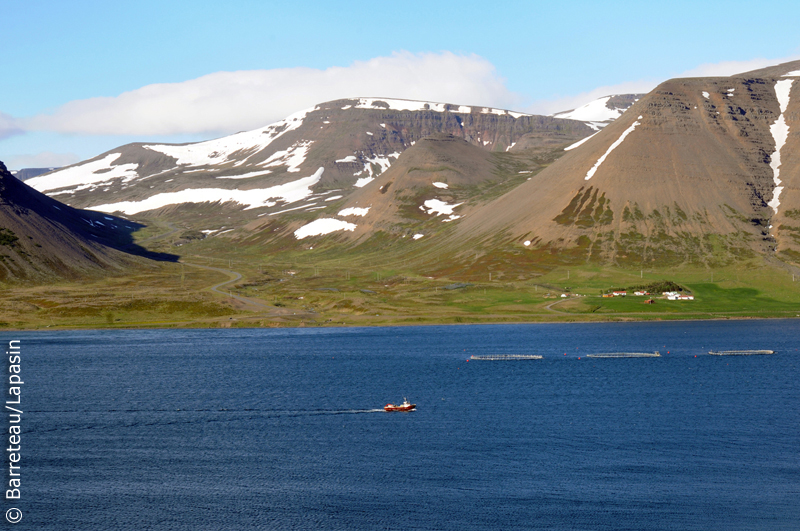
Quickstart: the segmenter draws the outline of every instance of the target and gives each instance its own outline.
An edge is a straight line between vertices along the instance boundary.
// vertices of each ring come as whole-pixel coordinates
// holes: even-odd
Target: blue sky
[[[565,110],[606,94],[649,90],[662,80],[685,75],[726,75],[800,57],[800,7],[791,2],[551,2],[452,2],[333,2],[179,1],[1,0],[4,37],[0,42],[0,158],[12,168],[59,165],[89,158],[131,141],[183,142],[201,140],[261,126],[319,102],[346,96],[385,96],[490,106],[541,113]]]

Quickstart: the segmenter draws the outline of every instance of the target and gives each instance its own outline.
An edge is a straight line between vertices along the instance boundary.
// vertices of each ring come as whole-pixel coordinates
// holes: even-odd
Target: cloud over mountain
[[[75,153],[57,153],[49,151],[45,151],[35,154],[22,154],[14,156],[7,161],[10,168],[36,168],[59,167],[65,166],[79,162],[80,158]]]
[[[602,97],[617,94],[636,94],[649,92],[667,78],[662,79],[642,79],[622,82],[614,85],[600,86],[589,91],[573,95],[535,101],[522,110],[529,113],[548,115],[576,108]],[[724,61],[716,63],[705,63],[689,70],[671,75],[669,77],[685,78],[690,77],[726,77],[745,72],[800,59],[800,55],[793,55],[784,58],[774,59],[765,59],[761,58],[739,61]]]
[[[784,58],[776,59],[769,59],[759,58],[741,61],[725,61],[717,63],[706,63],[684,72],[676,77],[702,77],[723,76],[725,77],[766,67],[795,60],[800,59],[800,55],[793,55]]]
[[[179,83],[153,84],[112,97],[98,97],[68,102],[50,114],[42,114],[19,121],[29,130],[45,130],[63,133],[97,135],[165,135],[199,133],[226,133],[255,128],[285,116],[287,112],[307,108],[321,101],[357,96],[372,96],[439,101],[456,101],[470,104],[508,108],[519,102],[519,97],[508,90],[490,62],[476,55],[460,55],[449,52],[416,54],[398,51],[390,56],[355,62],[346,67],[333,67],[325,69],[295,68],[214,73]]]
[[[0,112],[0,140],[19,134],[23,132],[14,118],[4,113]]]

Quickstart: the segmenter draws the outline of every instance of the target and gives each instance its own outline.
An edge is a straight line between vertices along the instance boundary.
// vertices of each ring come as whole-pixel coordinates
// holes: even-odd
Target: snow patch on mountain
[[[589,140],[590,139],[598,133],[595,133],[583,139],[582,139],[577,142],[570,145],[565,148],[564,147],[564,151],[569,151],[578,147]]]
[[[320,181],[324,168],[320,167],[312,176],[268,188],[247,190],[208,188],[194,188],[171,192],[156,194],[141,201],[127,201],[93,206],[92,209],[110,213],[118,211],[127,214],[135,214],[173,204],[213,202],[235,202],[245,206],[245,209],[274,206],[279,201],[289,204],[305,199],[312,195],[311,187]]]
[[[369,211],[371,207],[366,207],[362,208],[356,207],[351,207],[342,210],[338,212],[338,216],[365,216]]]
[[[781,150],[785,144],[789,133],[789,127],[785,119],[785,113],[790,101],[790,93],[794,80],[781,80],[776,82],[774,89],[780,106],[780,114],[774,123],[770,126],[770,130],[776,145],[775,151],[771,157],[770,167],[773,169],[773,178],[775,186],[772,199],[768,204],[774,211],[777,214],[780,203],[780,195],[783,189],[782,182],[780,178],[781,154]]]
[[[637,120],[628,128],[619,137],[598,160],[595,164],[587,173],[585,180],[589,180],[596,172],[599,167],[606,159],[609,154],[620,145],[621,145],[624,140],[641,122],[637,121],[643,119],[640,115]]]
[[[623,114],[625,110],[616,108],[612,109],[607,106],[607,102],[611,99],[612,96],[608,96],[593,101],[586,104],[573,110],[551,115],[556,118],[569,119],[590,122],[590,126],[594,125],[596,127],[601,128],[606,124],[602,122],[607,122],[615,120]]]
[[[426,200],[420,208],[423,212],[437,216],[442,215],[449,216],[442,222],[450,222],[461,217],[452,213],[454,209],[464,203],[460,203],[453,205],[448,204],[438,199],[433,199],[429,200]]]
[[[386,171],[392,164],[391,158],[396,160],[400,155],[400,153],[396,152],[385,156],[378,155],[371,158],[365,158],[364,169],[353,175],[358,176],[367,171],[368,176],[359,178],[354,185],[355,187],[360,188],[373,181],[376,176]],[[379,171],[374,171],[373,164],[378,165]]]
[[[144,145],[143,147],[166,155],[177,160],[177,166],[201,166],[222,164],[232,159],[231,154],[244,151],[255,153],[269,146],[272,142],[286,133],[300,127],[307,114],[317,108],[315,107],[295,113],[280,121],[256,130],[239,133],[218,139],[198,143],[183,145],[172,145],[158,144]]]
[[[277,151],[258,166],[271,167],[286,165],[288,172],[300,172],[299,166],[304,162],[310,147],[314,141],[298,141],[286,150]]]
[[[322,235],[341,230],[354,231],[358,225],[333,218],[319,218],[304,226],[294,232],[295,237],[299,240],[311,236]]]
[[[41,192],[74,186],[91,187],[92,184],[98,185],[106,183],[113,179],[122,178],[126,181],[140,177],[136,171],[139,165],[134,163],[112,166],[112,163],[121,157],[121,153],[111,153],[103,158],[39,177],[35,177],[27,180],[26,184]]]

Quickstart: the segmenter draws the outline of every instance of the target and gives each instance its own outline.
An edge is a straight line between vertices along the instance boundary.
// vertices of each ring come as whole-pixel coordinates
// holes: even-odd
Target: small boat
[[[415,410],[416,404],[412,404],[408,402],[408,401],[405,397],[402,404],[397,405],[389,403],[384,406],[384,410],[388,412],[399,411],[403,411],[403,412]]]

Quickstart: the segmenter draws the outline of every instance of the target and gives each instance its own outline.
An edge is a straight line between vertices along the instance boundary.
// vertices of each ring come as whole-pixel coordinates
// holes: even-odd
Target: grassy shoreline
[[[245,328],[323,326],[331,327],[574,322],[597,322],[800,318],[800,276],[775,262],[753,261],[712,269],[692,265],[673,268],[627,269],[615,266],[586,264],[551,266],[545,270],[514,262],[495,263],[485,270],[456,270],[438,259],[423,263],[419,257],[404,259],[391,255],[370,261],[363,255],[310,251],[265,255],[246,247],[230,247],[228,255],[219,249],[187,249],[179,262],[156,262],[125,274],[103,278],[37,284],[21,283],[7,284],[0,289],[0,331],[44,330],[168,328]],[[670,301],[657,297],[653,305],[644,305],[645,297],[600,297],[609,290],[665,282],[676,282],[696,297],[694,301]]]

